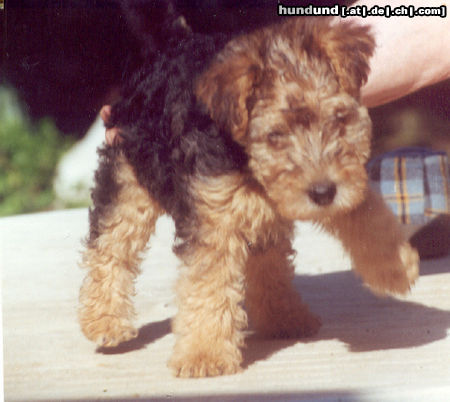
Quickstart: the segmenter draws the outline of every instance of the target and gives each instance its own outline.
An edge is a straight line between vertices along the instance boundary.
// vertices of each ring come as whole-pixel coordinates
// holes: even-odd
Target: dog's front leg
[[[406,293],[417,278],[419,269],[419,259],[418,254],[407,241],[397,220],[379,195],[369,190],[365,201],[349,213],[336,216],[324,222],[324,226],[339,237],[352,258],[355,270],[370,287],[377,293]]]
[[[210,234],[210,239],[200,240],[194,244],[190,244],[191,249],[182,256],[184,266],[177,284],[178,312],[172,323],[173,331],[178,338],[169,365],[178,377],[200,377],[233,374],[239,370],[242,359],[240,348],[244,345],[244,330],[247,324],[247,318],[242,306],[244,295],[243,272],[242,268],[245,264],[246,255],[245,244],[232,234],[219,231]]]
[[[173,330],[177,338],[173,355],[169,363],[176,375],[183,377],[201,377],[235,373],[240,370],[242,359],[241,348],[244,344],[244,331],[247,326],[247,316],[243,308],[246,261],[248,257],[248,245],[252,240],[249,236],[257,230],[265,218],[258,215],[257,196],[240,173],[193,180],[191,190],[195,206],[195,217],[190,229],[191,235],[178,254],[184,264],[177,286],[177,292],[179,311],[173,322]]]

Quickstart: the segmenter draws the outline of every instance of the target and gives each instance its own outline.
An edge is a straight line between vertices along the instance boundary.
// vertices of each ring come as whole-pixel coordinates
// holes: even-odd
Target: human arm
[[[443,18],[436,16],[418,16],[411,18],[404,16],[393,16],[389,18],[381,16],[370,16],[365,18],[357,17],[340,18],[340,22],[344,23],[350,21],[357,24],[370,26],[376,41],[376,48],[370,63],[371,70],[367,83],[363,86],[361,91],[362,101],[368,108],[384,104],[409,94],[415,91],[443,80],[450,78],[450,17]],[[375,6],[383,6],[388,5],[393,8],[405,5],[404,1],[392,1],[368,0],[356,2],[351,6],[364,5],[369,9]],[[434,1],[412,0],[407,3],[416,7],[439,7],[442,3]]]

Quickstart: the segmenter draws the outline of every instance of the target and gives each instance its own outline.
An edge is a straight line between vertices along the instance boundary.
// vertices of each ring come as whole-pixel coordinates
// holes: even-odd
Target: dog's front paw
[[[409,286],[408,288],[414,284],[416,280],[419,276],[419,261],[420,263],[419,255],[416,249],[414,249],[407,241],[400,246],[399,253],[402,264],[406,274],[407,281]]]
[[[209,377],[234,374],[241,371],[240,364],[241,358],[236,358],[236,356],[230,355],[208,354],[200,351],[188,356],[179,356],[174,354],[168,364],[169,366],[177,377],[189,378],[194,377]]]
[[[188,360],[176,361],[172,360],[169,362],[169,366],[177,377],[188,378],[209,377],[234,374],[242,370],[237,362],[228,361],[227,359],[214,358],[199,355]]]
[[[375,275],[367,283],[375,293],[384,294],[388,293],[395,294],[403,294],[407,293],[415,282],[419,275],[419,257],[418,253],[408,242],[404,242],[399,247],[393,258],[384,260],[378,266],[374,267],[374,271]]]
[[[127,320],[112,316],[107,315],[90,321],[85,320],[81,320],[82,328],[83,332],[87,338],[95,342],[99,347],[114,347],[123,342],[136,338],[138,334],[138,330]]]

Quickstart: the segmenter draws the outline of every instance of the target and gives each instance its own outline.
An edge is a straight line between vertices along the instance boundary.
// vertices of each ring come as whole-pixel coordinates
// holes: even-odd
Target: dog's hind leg
[[[264,336],[278,338],[295,338],[313,336],[320,328],[320,319],[309,311],[308,306],[302,302],[301,296],[296,290],[293,283],[295,269],[293,260],[295,253],[291,245],[291,240],[293,231],[292,224],[276,223],[272,227],[272,233],[266,231],[266,236],[272,238],[260,247],[254,247],[249,256],[246,268],[246,281],[247,285],[246,298],[246,306],[251,324],[258,333]]]
[[[150,236],[154,231],[156,220],[163,212],[159,205],[138,182],[134,170],[118,148],[107,147],[100,151],[101,163],[96,175],[96,187],[93,192],[94,209],[90,211],[90,232],[83,255],[82,265],[89,270],[80,289],[80,301],[79,318],[82,330],[87,337],[101,346],[111,347],[137,336],[137,331],[132,324],[134,309],[131,298],[134,294],[134,281],[139,271],[141,253],[145,248]]]

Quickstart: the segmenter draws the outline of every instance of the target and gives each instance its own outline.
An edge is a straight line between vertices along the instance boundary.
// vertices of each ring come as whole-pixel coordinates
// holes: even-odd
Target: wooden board
[[[438,401],[450,400],[450,257],[422,262],[421,277],[410,295],[396,299],[374,297],[351,272],[349,260],[336,241],[307,224],[299,225],[295,244],[298,251],[295,283],[313,311],[321,315],[324,324],[317,336],[308,340],[272,341],[250,336],[244,354],[244,371],[238,375],[195,380],[174,378],[166,366],[174,341],[170,328],[170,319],[175,313],[172,287],[176,276],[177,260],[171,251],[174,224],[166,217],[161,218],[137,285],[138,294],[135,299],[138,313],[139,337],[112,354],[96,352],[96,346],[84,338],[79,328],[76,315],[78,292],[84,273],[76,264],[80,258],[81,240],[87,232],[87,210],[71,210],[0,219],[4,354],[4,393],[7,401],[108,399],[117,400],[155,399],[267,401],[271,400]]]

